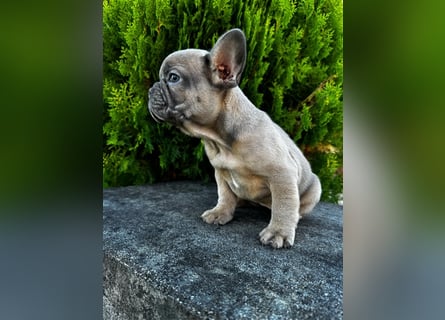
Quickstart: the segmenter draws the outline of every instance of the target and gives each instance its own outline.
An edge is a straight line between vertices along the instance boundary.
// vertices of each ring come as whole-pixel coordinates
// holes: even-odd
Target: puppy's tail
[[[300,207],[299,212],[300,216],[302,216],[311,212],[315,206],[320,200],[322,190],[321,188],[321,184],[319,179],[316,175],[312,173],[312,182],[305,192],[301,195],[300,200]]]

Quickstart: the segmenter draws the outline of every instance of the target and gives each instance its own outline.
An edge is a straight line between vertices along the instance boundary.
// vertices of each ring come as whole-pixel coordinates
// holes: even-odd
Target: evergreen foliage
[[[334,200],[336,195],[342,192],[342,139],[343,27],[342,22],[343,0],[233,0],[103,0],[104,74],[104,126],[103,178],[105,187],[187,178],[194,179],[212,179],[213,171],[204,154],[203,146],[199,140],[188,137],[166,124],[157,124],[150,117],[147,110],[148,90],[158,79],[159,68],[166,55],[178,49],[193,48],[211,49],[219,35],[232,28],[239,27],[245,32],[247,40],[247,63],[240,86],[252,102],[259,108],[269,113],[273,120],[285,129],[309,159],[323,186],[323,199]]]

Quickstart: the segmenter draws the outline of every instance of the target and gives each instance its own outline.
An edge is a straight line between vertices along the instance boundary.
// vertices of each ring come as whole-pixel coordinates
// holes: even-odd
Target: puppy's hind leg
[[[319,202],[321,194],[321,184],[318,178],[314,173],[313,175],[313,179],[312,183],[306,191],[301,195],[299,212],[300,216],[310,213],[318,202]]]

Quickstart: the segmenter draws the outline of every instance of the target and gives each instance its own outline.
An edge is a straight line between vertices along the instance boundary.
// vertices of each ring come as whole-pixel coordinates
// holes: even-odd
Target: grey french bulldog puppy
[[[312,171],[309,163],[300,150],[283,130],[264,112],[255,107],[244,94],[238,86],[246,61],[246,40],[243,32],[239,29],[232,29],[221,36],[211,50],[188,49],[174,52],[165,58],[160,69],[160,81],[155,83],[149,91],[149,110],[153,118],[158,122],[165,121],[174,125],[186,134],[203,140],[206,153],[214,169],[218,190],[218,203],[213,209],[205,211],[201,216],[204,221],[210,224],[225,224],[232,220],[236,207],[245,200],[259,204],[271,209],[271,221],[259,234],[261,243],[278,248],[289,247],[294,244],[296,226],[301,216],[310,212],[319,201],[321,193],[321,186],[318,178]]]

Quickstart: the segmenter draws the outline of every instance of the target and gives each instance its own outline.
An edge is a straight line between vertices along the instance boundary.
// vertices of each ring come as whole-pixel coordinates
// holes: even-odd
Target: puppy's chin
[[[162,109],[158,108],[154,108],[150,103],[149,107],[149,111],[152,117],[157,123],[166,122],[179,127],[186,119],[184,114],[178,112],[171,108],[164,108]]]
[[[166,120],[162,117],[164,116],[159,115],[150,107],[149,106],[149,111],[153,119],[158,123],[165,122]]]

